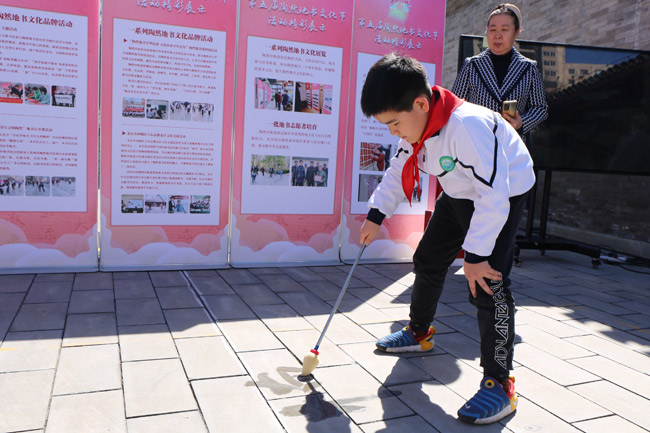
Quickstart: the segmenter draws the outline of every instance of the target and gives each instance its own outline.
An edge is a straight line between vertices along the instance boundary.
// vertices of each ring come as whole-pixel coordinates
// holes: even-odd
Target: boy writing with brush
[[[379,185],[369,200],[370,210],[360,232],[360,243],[369,244],[377,234],[384,217],[390,217],[405,197],[410,201],[421,171],[438,177],[443,192],[436,202],[434,212],[413,257],[415,278],[410,307],[410,321],[408,326],[379,340],[376,348],[389,352],[416,352],[433,349],[433,321],[447,271],[461,248],[466,251],[464,269],[468,284],[470,302],[476,306],[480,334],[481,362],[484,372],[479,391],[458,412],[459,419],[470,423],[485,424],[495,422],[513,412],[517,404],[513,378],[508,374],[512,368],[514,337],[514,301],[509,289],[515,237],[528,192],[535,182],[532,159],[525,145],[515,130],[498,114],[486,108],[466,102],[440,86],[430,87],[424,67],[415,59],[390,53],[373,65],[369,71],[362,90],[361,107],[364,114],[386,125],[392,134],[400,138],[397,152]]]

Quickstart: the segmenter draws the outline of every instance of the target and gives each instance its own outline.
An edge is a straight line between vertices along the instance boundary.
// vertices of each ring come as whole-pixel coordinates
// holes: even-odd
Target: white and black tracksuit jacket
[[[424,146],[418,155],[418,168],[425,173],[437,176],[445,193],[452,198],[473,200],[475,209],[462,248],[468,253],[485,257],[490,256],[497,238],[509,215],[509,199],[527,192],[534,184],[533,162],[527,148],[515,130],[498,114],[484,107],[465,102],[452,112],[448,122],[438,133],[424,142]],[[402,138],[398,145],[398,150],[383,178],[368,202],[370,210],[368,217],[371,221],[380,223],[384,216],[390,217],[405,198],[401,177],[404,164],[412,152],[413,146]]]
[[[517,109],[521,115],[523,126],[522,136],[548,117],[548,110],[542,78],[535,61],[527,58],[522,55],[513,47],[512,59],[501,87],[499,87],[490,55],[489,48],[475,56],[466,58],[457,76],[451,91],[459,97],[475,104],[483,106],[500,113],[503,100],[518,100]]]

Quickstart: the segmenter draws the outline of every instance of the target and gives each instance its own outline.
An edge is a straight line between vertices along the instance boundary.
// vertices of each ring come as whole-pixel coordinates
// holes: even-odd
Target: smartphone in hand
[[[512,117],[515,118],[516,116],[517,100],[506,100],[508,101],[503,101],[502,106],[502,113],[506,113]]]

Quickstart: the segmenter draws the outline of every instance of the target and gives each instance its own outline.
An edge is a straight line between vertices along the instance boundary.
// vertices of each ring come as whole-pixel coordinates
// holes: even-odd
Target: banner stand
[[[155,267],[151,265],[118,266],[100,266],[100,272],[145,272],[168,271],[197,270],[227,269],[229,269],[229,266],[220,264],[211,265],[199,264],[195,265],[185,264],[177,264],[173,265],[155,265]]]
[[[0,275],[30,274],[48,273],[52,274],[56,273],[60,274],[69,273],[89,273],[98,271],[98,266],[69,266],[67,267],[52,267],[34,268],[30,267],[18,268],[4,268],[0,269]]]

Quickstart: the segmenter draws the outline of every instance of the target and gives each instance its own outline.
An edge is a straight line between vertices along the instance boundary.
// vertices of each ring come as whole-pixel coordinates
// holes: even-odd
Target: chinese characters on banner
[[[113,112],[112,184],[113,199],[111,211],[113,225],[219,225],[221,141],[214,139],[222,136],[223,91],[225,62],[225,33],[221,32],[127,20],[115,19],[113,29]]]
[[[328,176],[335,180],[339,120],[338,115],[340,102],[338,98],[323,111],[323,94],[327,94],[331,102],[334,86],[340,92],[342,48],[319,46],[286,41],[278,41],[248,36],[248,50],[246,100],[253,103],[245,104],[246,112],[244,126],[244,164],[250,160],[250,170],[242,170],[242,213],[257,214],[332,214],[334,209],[334,187],[328,187]]]
[[[231,248],[231,262],[236,265],[277,264],[303,262],[338,263],[342,183],[341,169],[344,156],[344,127],[346,123],[350,39],[352,28],[352,2],[343,0],[328,1],[300,0],[289,3],[273,1],[251,0],[240,4],[240,19],[238,81],[235,122],[235,169],[233,185],[233,226]]]
[[[346,185],[344,212],[344,230],[342,240],[342,257],[349,260],[357,255],[359,248],[359,230],[368,212],[368,200],[381,181],[384,173],[390,166],[390,160],[396,153],[399,139],[391,135],[387,127],[373,118],[366,118],[360,107],[361,92],[368,70],[383,55],[393,51],[416,58],[425,66],[431,85],[440,83],[443,57],[445,0],[356,0],[355,5],[352,75],[350,106],[354,107],[348,132],[347,152],[349,156],[345,177],[351,181]],[[422,234],[425,211],[433,207],[435,196],[435,188],[429,188],[430,175],[420,174],[421,194],[415,189],[411,205],[404,199],[391,218],[384,220],[379,235],[364,252],[365,258],[410,260]]]
[[[3,210],[18,211],[86,211],[86,148],[87,114],[86,108],[87,82],[87,18],[77,16],[14,8],[3,8],[0,21],[2,25],[0,81],[0,115],[6,120],[0,124],[0,175],[3,186],[0,190],[5,199],[2,205]],[[38,25],[37,33],[32,29]]]
[[[41,1],[10,2],[22,7],[0,6],[0,116],[3,120],[0,124],[0,269],[16,272],[21,269],[48,268],[90,270],[97,268],[96,218],[97,154],[98,5],[93,2],[71,1],[60,7],[53,8]]]
[[[103,215],[101,268],[108,269],[152,266],[172,268],[185,267],[225,266],[227,260],[228,224],[228,200],[234,66],[234,36],[236,25],[236,1],[125,1],[104,3],[104,32],[104,61],[103,88],[105,96],[103,111],[111,115],[104,118],[102,134],[102,179]]]

